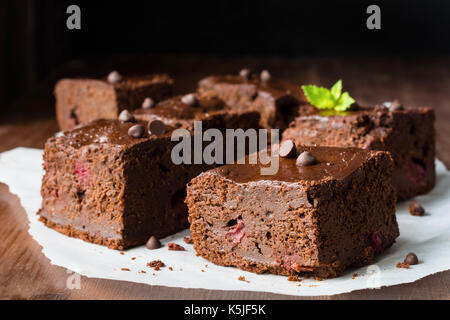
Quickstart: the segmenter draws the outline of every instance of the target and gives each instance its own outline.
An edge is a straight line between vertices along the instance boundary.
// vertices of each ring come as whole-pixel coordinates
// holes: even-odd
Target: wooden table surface
[[[104,75],[114,68],[124,73],[168,72],[176,81],[176,91],[180,93],[194,90],[197,82],[200,78],[212,73],[235,73],[243,67],[249,67],[255,70],[268,69],[273,75],[302,83],[311,83],[329,86],[338,79],[343,79],[344,87],[360,104],[371,104],[399,98],[407,106],[430,106],[436,109],[436,129],[437,155],[450,169],[450,57],[409,58],[405,59],[384,57],[360,58],[356,57],[336,58],[279,58],[275,57],[259,58],[231,58],[161,55],[159,56],[131,57],[85,61],[74,61],[55,73],[34,92],[0,111],[0,152],[19,146],[42,148],[46,139],[58,130],[54,117],[52,90],[55,80],[64,76],[83,75]],[[51,265],[41,251],[41,247],[28,235],[28,220],[18,198],[9,192],[7,186],[0,183],[0,299],[293,299],[302,299],[306,297],[295,297],[259,292],[220,291],[172,288],[125,282],[82,277],[80,289],[69,290],[66,285],[69,274],[66,269]],[[450,299],[450,270],[426,277],[413,283],[372,290],[362,290],[340,295],[317,297],[312,299]]]

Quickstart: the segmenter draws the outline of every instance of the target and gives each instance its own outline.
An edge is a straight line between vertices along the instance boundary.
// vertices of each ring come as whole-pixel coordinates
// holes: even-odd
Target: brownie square
[[[318,159],[318,164],[298,168],[296,159],[280,158],[278,174],[270,176],[260,176],[261,165],[228,165],[206,171],[188,183],[186,202],[188,206],[191,235],[196,253],[214,263],[225,266],[235,266],[241,269],[258,273],[268,272],[283,275],[299,274],[316,276],[325,278],[338,276],[348,267],[370,264],[376,255],[392,245],[399,234],[395,213],[396,207],[396,194],[391,182],[393,162],[390,153],[349,148],[301,147],[298,151],[309,151]]]
[[[44,175],[41,189],[42,207],[39,212],[40,218],[46,225],[64,234],[115,249],[123,249],[145,243],[149,236],[164,237],[188,227],[187,208],[184,203],[186,183],[201,172],[213,166],[201,165],[174,165],[171,159],[171,149],[178,142],[171,142],[171,130],[159,136],[149,135],[147,131],[142,138],[134,138],[128,135],[129,128],[136,124],[146,125],[146,122],[123,123],[118,120],[96,120],[81,127],[49,139],[45,144],[44,157]]]
[[[54,90],[56,101],[56,110],[57,118],[60,130],[65,131],[69,130],[80,124],[93,120],[100,119],[113,119],[117,118],[120,112],[125,109],[132,110],[140,108],[145,98],[150,97],[155,101],[159,101],[172,95],[173,81],[169,76],[156,74],[136,77],[124,77],[122,81],[111,83],[104,79],[63,79],[57,82]]]
[[[266,128],[278,128],[285,129],[298,113],[298,106],[300,101],[305,101],[304,97],[301,93],[300,86],[295,84],[277,79],[271,78],[267,81],[263,81],[255,75],[245,78],[241,76],[228,75],[220,76],[215,75],[202,79],[199,83],[198,91],[203,94],[207,94],[211,96],[215,96],[223,100],[230,106],[236,110],[250,110],[259,112],[261,116],[260,123],[261,127]]]
[[[298,145],[321,146],[354,147],[368,149],[390,151],[395,163],[393,174],[393,184],[397,191],[399,200],[404,200],[430,191],[435,186],[435,137],[434,124],[435,116],[432,108],[404,108],[394,109],[383,106],[365,108],[344,112],[321,111],[311,106],[305,106],[300,110],[301,115],[295,119],[283,133],[282,140],[292,140]]]
[[[260,116],[258,112],[247,110],[235,110],[226,104],[219,98],[195,94],[194,104],[188,104],[182,101],[185,96],[178,96],[162,101],[152,108],[138,109],[133,112],[136,119],[148,121],[159,120],[170,126],[177,128],[184,128],[191,131],[194,131],[194,121],[202,121],[202,126],[203,130],[214,128],[218,129],[224,132],[226,128],[235,129],[240,128],[244,130],[251,128],[258,128]]]

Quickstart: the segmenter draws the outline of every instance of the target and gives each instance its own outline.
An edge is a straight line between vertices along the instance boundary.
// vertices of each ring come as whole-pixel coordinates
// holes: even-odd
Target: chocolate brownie
[[[393,184],[397,191],[399,200],[407,199],[429,191],[435,186],[435,152],[434,111],[430,108],[405,108],[396,102],[374,107],[360,107],[353,110],[344,112],[322,111],[312,107],[304,106],[300,111],[302,115],[296,118],[284,132],[281,140],[294,140],[297,145],[349,147],[355,147],[367,149],[388,151],[392,154],[395,164],[393,175]]]
[[[44,175],[41,189],[42,207],[39,212],[40,218],[46,225],[64,234],[115,249],[122,249],[136,245],[144,244],[150,236],[161,238],[188,227],[187,208],[184,203],[186,182],[211,166],[201,165],[174,165],[171,159],[171,151],[176,142],[171,142],[171,132],[173,128],[167,127],[165,133],[151,135],[145,130],[146,122],[122,122],[118,120],[95,120],[81,127],[49,139],[45,144],[44,157]]]
[[[204,172],[188,183],[186,202],[188,206],[191,235],[196,253],[216,264],[235,267],[257,273],[268,272],[283,275],[297,274],[312,275],[325,278],[338,276],[348,267],[370,264],[376,255],[392,245],[399,234],[395,213],[396,207],[396,195],[391,183],[392,159],[388,152],[364,150],[352,148],[302,147],[297,151],[307,151],[315,161],[299,161],[294,158],[280,158],[278,174],[270,176],[260,176],[261,165],[227,165]]]
[[[107,78],[101,79],[90,79],[86,78],[74,79],[63,79],[57,82],[54,90],[56,101],[56,110],[57,118],[60,130],[65,131],[69,130],[80,124],[97,119],[113,119],[117,118],[120,112],[125,109],[132,110],[140,107],[148,96],[155,101],[159,101],[172,95],[173,80],[168,75],[151,75],[127,77],[123,77],[113,72]]]
[[[227,128],[241,128],[244,130],[251,128],[258,128],[260,116],[258,112],[254,111],[240,111],[234,110],[218,98],[193,94],[194,95],[177,96],[163,101],[151,108],[142,108],[134,111],[135,118],[148,121],[155,120],[159,120],[168,125],[178,128],[184,128],[190,130],[194,130],[194,121],[202,121],[202,129],[216,128],[223,131]],[[188,97],[193,97],[193,101],[186,101]]]
[[[253,74],[249,74],[245,76],[241,75],[210,76],[200,81],[198,90],[200,93],[218,97],[223,100],[234,109],[239,110],[254,110],[259,112],[261,116],[260,125],[264,128],[278,128],[285,129],[298,113],[298,106],[301,101],[306,101],[304,96],[301,93],[300,86],[289,82],[273,78],[263,72],[261,76]]]

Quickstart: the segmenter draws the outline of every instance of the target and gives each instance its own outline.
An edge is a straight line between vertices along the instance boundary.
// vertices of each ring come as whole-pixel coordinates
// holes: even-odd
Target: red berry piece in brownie
[[[39,213],[40,219],[48,226],[67,235],[116,249],[121,249],[146,243],[150,236],[161,238],[188,227],[187,208],[184,202],[185,188],[188,181],[211,166],[203,165],[174,165],[171,158],[171,151],[176,142],[170,141],[173,128],[168,127],[167,132],[161,135],[151,135],[146,131],[147,122],[124,122],[118,120],[96,120],[81,127],[49,139],[45,144],[44,159],[45,173],[42,184],[42,207]],[[135,131],[131,129],[137,126],[141,129]]]
[[[400,105],[398,101],[371,108],[358,107],[342,112],[326,110],[321,110],[305,105],[300,108],[300,116],[296,118],[284,132],[281,140],[292,140],[298,145],[346,147],[354,147],[366,149],[389,151],[394,159],[393,184],[397,191],[399,200],[404,200],[429,191],[435,186],[435,154],[434,111],[430,108],[407,108]]]
[[[396,207],[396,194],[391,182],[393,162],[389,152],[364,150],[352,148],[308,147],[298,147],[296,154],[307,154],[301,162],[295,157],[280,158],[279,169],[275,175],[260,176],[261,164],[228,165],[204,172],[188,183],[186,200],[189,210],[189,220],[191,224],[191,236],[196,252],[201,256],[219,265],[232,266],[258,273],[269,272],[282,275],[301,274],[305,273],[324,278],[338,276],[348,267],[370,264],[376,255],[392,245],[399,234],[395,213]]]
[[[154,101],[160,101],[172,95],[173,81],[169,76],[165,75],[125,76],[120,75],[117,71],[113,71],[106,77],[102,79],[85,78],[63,79],[57,82],[54,90],[56,101],[56,110],[58,123],[61,131],[66,131],[71,129],[80,124],[97,119],[116,119],[123,109],[133,110],[141,107],[149,96]]]

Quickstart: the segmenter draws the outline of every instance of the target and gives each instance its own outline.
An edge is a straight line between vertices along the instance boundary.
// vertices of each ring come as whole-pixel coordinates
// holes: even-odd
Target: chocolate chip
[[[296,154],[296,147],[295,143],[291,140],[286,140],[280,145],[279,152],[280,157],[286,158],[290,158],[295,156]]]
[[[168,246],[168,250],[177,251],[185,251],[185,248],[182,246],[175,243],[169,243]]]
[[[308,166],[313,165],[317,163],[317,160],[315,156],[309,152],[307,151],[303,151],[298,157],[296,161],[296,165],[299,166],[303,167],[304,166]]]
[[[382,104],[389,109],[391,111],[405,110],[402,104],[397,99],[391,102],[386,102]]]
[[[195,94],[191,93],[186,95],[181,98],[181,101],[185,104],[192,106],[196,105],[197,101]]]
[[[152,98],[148,97],[146,97],[143,102],[142,104],[142,108],[144,109],[148,109],[152,108],[155,104],[154,100]]]
[[[413,252],[409,253],[408,254],[404,260],[405,263],[411,265],[415,265],[419,263],[418,258],[415,253],[411,253]]]
[[[164,134],[166,131],[166,127],[164,123],[162,121],[158,120],[154,120],[148,123],[148,130],[150,134],[156,135],[158,136]]]
[[[162,246],[160,242],[155,236],[151,236],[148,241],[147,240],[146,247],[151,250],[157,249],[162,247],[160,246]]]
[[[128,133],[131,137],[136,138],[140,138],[144,135],[145,129],[146,128],[142,125],[138,124],[136,125],[134,125],[129,128]]]
[[[251,70],[247,68],[242,69],[239,73],[240,77],[245,78],[243,79],[247,80],[249,79],[251,74]]]
[[[133,122],[135,121],[134,117],[129,111],[125,109],[119,115],[119,119],[120,121],[125,123],[126,122]]]
[[[108,75],[107,80],[108,82],[113,84],[122,81],[123,78],[122,77],[119,72],[115,71],[113,71]]]
[[[425,212],[424,208],[417,202],[416,201],[412,201],[409,205],[409,211],[411,215],[416,216],[423,216]]]
[[[265,82],[270,81],[271,77],[271,76],[268,70],[263,70],[261,73],[260,77],[261,81]]]

